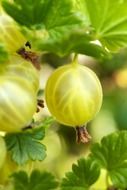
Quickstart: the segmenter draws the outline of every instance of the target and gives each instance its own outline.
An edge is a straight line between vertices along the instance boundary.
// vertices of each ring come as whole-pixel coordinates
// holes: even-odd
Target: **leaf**
[[[99,166],[95,160],[91,157],[86,158],[88,159],[83,159],[83,158],[79,160],[77,164],[73,164],[72,167],[72,172],[69,172],[67,173],[65,178],[63,178],[61,186],[61,190],[86,190],[94,183],[95,183],[98,178],[100,174],[100,170]]]
[[[28,176],[26,172],[22,171],[17,172],[19,173],[15,173],[10,177],[13,177],[14,181],[13,180],[14,186],[14,188],[18,190],[26,190],[28,186],[29,182]]]
[[[127,146],[127,131],[119,131],[121,132],[116,132],[105,137],[101,140],[101,144],[94,144],[92,148],[92,153],[93,155],[100,165],[101,167],[106,168],[112,181],[114,186],[121,188],[126,188],[127,186]]]
[[[91,38],[89,34],[86,33],[89,31],[89,22],[88,17],[84,16],[83,16],[82,12],[79,12],[78,7],[76,11],[72,11],[75,6],[71,4],[68,0],[60,1],[56,1],[56,3],[52,4],[49,14],[45,23],[47,31],[46,29],[43,34],[44,35],[43,40],[40,38],[37,39],[37,42],[35,39],[35,44],[36,42],[39,49],[40,50],[45,51],[57,54],[60,56],[64,56],[73,53],[73,52],[78,53],[84,54],[98,58],[104,57],[107,53],[105,49],[102,47],[98,45],[91,43]],[[55,10],[62,10],[62,14]]]
[[[89,16],[90,21],[93,28],[93,35],[94,39],[100,40],[103,45],[104,46],[110,50],[113,51],[117,51],[121,48],[126,47],[127,41],[127,1],[125,0],[102,0],[94,0],[88,1],[90,0],[84,0]]]
[[[46,0],[48,1],[42,0],[35,0],[37,1],[32,0],[24,1],[26,0],[18,1],[20,0],[15,0],[13,3],[6,0],[4,0],[2,4],[6,12],[20,24],[29,27],[37,26],[37,29],[41,27],[42,28],[44,23],[44,25],[46,29],[50,29],[59,28],[60,26],[73,25],[74,23],[77,24],[83,20],[78,16],[81,16],[74,13],[72,12],[73,8],[73,2],[66,0],[61,1],[57,0]],[[62,10],[62,12],[60,11],[58,10]],[[38,27],[39,24],[40,27]],[[85,20],[87,23],[86,19]]]
[[[11,151],[12,157],[13,160],[18,164],[23,164],[27,162],[29,160],[40,160],[40,161],[44,159],[46,155],[46,147],[39,141],[43,139],[45,135],[45,131],[44,128],[38,128],[33,130],[19,133],[10,134],[6,134],[5,139],[7,146],[8,150]]]
[[[8,54],[6,50],[5,49],[4,45],[0,43],[0,64],[6,62],[8,59]]]
[[[52,116],[49,116],[44,118],[42,124],[41,122],[41,127],[45,128],[49,128],[55,120],[54,119]]]
[[[49,7],[51,3],[51,0],[39,0],[33,1],[35,0],[29,0],[25,1],[25,0],[20,1],[18,0],[14,0],[14,2],[10,2],[6,0],[7,1],[3,1],[2,5],[6,12],[16,21],[20,24],[23,25],[27,26],[29,28],[36,27],[41,24],[43,24],[43,20],[45,19],[46,14],[48,11]]]
[[[36,170],[34,170],[29,178],[26,173],[22,171],[19,172],[12,175],[14,176],[12,176],[14,179],[14,185],[15,189],[20,190],[32,190],[30,189],[35,190],[52,190],[56,189],[56,188],[58,185],[58,183],[55,178],[51,173],[45,172],[40,172]]]
[[[66,31],[66,33],[64,33],[64,29],[62,33],[61,31],[61,36],[59,35],[54,41],[52,36],[49,36],[49,38],[42,41],[40,39],[37,41],[35,42],[38,44],[38,48],[43,51],[47,51],[51,52],[60,56],[64,56],[75,52],[76,53],[84,54],[90,56],[100,59],[104,57],[108,56],[109,52],[106,51],[103,47],[93,43],[92,44],[88,35],[85,35],[84,31],[80,31],[78,28],[77,30],[72,32],[70,29],[70,31]]]

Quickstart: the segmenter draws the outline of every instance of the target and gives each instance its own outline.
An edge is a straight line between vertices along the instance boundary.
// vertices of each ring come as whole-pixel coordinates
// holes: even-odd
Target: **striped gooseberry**
[[[78,64],[76,60],[72,64],[68,64],[60,67],[53,72],[49,78],[46,85],[45,91],[45,95],[47,106],[52,115],[56,118],[56,120],[62,124],[69,126],[75,127],[79,127],[85,124],[91,120],[93,119],[100,109],[102,102],[102,88],[99,80],[97,76],[92,70],[87,67],[83,65]]]
[[[16,23],[16,22],[13,21],[13,19],[4,13],[3,12],[0,16],[0,31],[1,33],[0,38],[0,42],[2,42],[5,46],[7,50],[10,54],[10,52],[15,52],[25,44],[27,40],[26,39],[22,33],[21,33],[20,29]]]
[[[31,63],[24,60],[19,56],[15,56],[10,62],[6,64],[2,64],[0,68],[0,131],[13,132],[19,131],[20,130],[24,127],[29,124],[31,120],[33,115],[36,111],[37,107],[37,92],[39,87],[39,83],[38,72]]]

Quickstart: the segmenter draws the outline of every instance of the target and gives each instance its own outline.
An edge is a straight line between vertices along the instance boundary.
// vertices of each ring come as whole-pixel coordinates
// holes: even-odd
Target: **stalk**
[[[75,54],[73,59],[72,64],[73,66],[77,66],[78,64],[78,54]]]

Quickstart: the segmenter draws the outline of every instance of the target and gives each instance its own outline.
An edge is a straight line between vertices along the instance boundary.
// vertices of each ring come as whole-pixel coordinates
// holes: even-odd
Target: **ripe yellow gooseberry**
[[[36,111],[37,107],[37,93],[39,86],[39,79],[38,72],[31,63],[26,61],[19,56],[15,56],[11,61],[11,63],[6,63],[8,64],[1,65],[0,70],[0,131],[10,132],[14,132],[19,131],[30,123],[32,119],[33,115]]]
[[[45,95],[47,106],[52,115],[56,118],[56,120],[62,124],[69,126],[75,127],[84,125],[92,119],[93,119],[100,109],[102,102],[102,88],[98,78],[94,72],[90,69],[85,66],[78,64],[76,61],[71,64],[66,65],[62,66],[55,70],[48,80],[47,83],[45,90]]]
[[[4,43],[6,47],[7,51],[11,52],[15,52],[25,44],[27,40],[26,39],[22,33],[20,32],[20,28],[18,26],[13,20],[13,19],[4,13],[3,12],[0,16],[0,42]]]

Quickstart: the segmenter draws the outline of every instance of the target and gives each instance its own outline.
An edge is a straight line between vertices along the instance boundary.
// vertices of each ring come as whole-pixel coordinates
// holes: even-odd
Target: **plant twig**
[[[78,54],[75,54],[73,58],[72,64],[75,66],[78,64]]]
[[[21,57],[31,62],[36,68],[36,69],[40,70],[40,59],[39,54],[38,56],[36,52],[32,52],[31,50],[29,51],[24,48],[26,47],[30,47],[28,48],[31,49],[31,45],[29,41],[28,40],[25,44],[25,47],[21,47],[21,48],[16,51],[16,54],[17,52],[20,56],[21,54]]]
[[[24,47],[23,47],[18,50],[17,51],[18,54],[22,56],[20,57],[22,57],[27,60],[31,62],[36,68],[36,69],[40,70],[39,56],[34,52],[30,51],[26,51]]]

